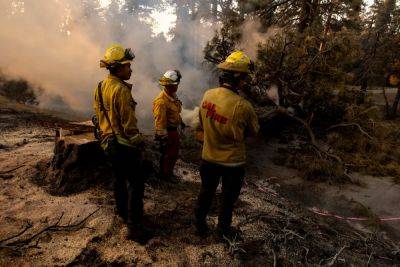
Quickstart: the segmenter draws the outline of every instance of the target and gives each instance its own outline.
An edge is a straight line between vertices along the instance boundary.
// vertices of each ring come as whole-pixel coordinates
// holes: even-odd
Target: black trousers
[[[245,171],[244,166],[234,167],[228,167],[211,163],[203,160],[200,167],[200,172],[202,183],[195,210],[195,216],[198,223],[206,223],[206,217],[210,209],[214,195],[221,178],[222,178],[222,197],[219,209],[218,228],[224,229],[230,227],[232,220],[232,214],[234,205],[238,198],[243,184]]]
[[[142,162],[141,151],[137,149],[123,145],[118,144],[114,144],[109,146],[105,152],[111,161],[113,173],[115,178],[114,183],[114,194],[117,212],[122,218],[126,219],[129,226],[134,226],[142,223],[143,213],[144,181],[145,182]]]

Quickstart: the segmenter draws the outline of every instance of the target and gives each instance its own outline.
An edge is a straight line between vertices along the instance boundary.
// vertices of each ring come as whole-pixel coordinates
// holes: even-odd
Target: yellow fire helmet
[[[108,48],[107,49],[104,56],[104,59],[100,60],[100,67],[102,68],[106,68],[113,65],[114,64],[118,63],[119,64],[125,64],[130,62],[136,57],[130,48],[126,48],[126,50],[122,45],[116,44]]]
[[[244,73],[252,73],[253,71],[254,65],[252,61],[244,52],[240,51],[235,51],[228,56],[225,61],[221,63],[217,66],[219,69],[228,71]]]
[[[182,77],[182,76],[179,70],[168,70],[168,71],[164,73],[164,74],[159,80],[159,84],[163,86],[170,85],[177,85],[179,84]]]

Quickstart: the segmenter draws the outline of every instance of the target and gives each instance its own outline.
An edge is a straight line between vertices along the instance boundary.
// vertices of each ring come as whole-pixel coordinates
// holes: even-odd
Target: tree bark
[[[110,188],[113,180],[113,175],[111,165],[102,148],[99,141],[95,139],[92,132],[77,133],[73,131],[66,131],[61,129],[56,135],[54,151],[54,155],[51,162],[45,161],[40,162],[36,167],[37,171],[35,182],[46,187],[51,194],[60,195],[66,195],[84,191],[94,186],[101,185]],[[142,170],[145,174],[148,182],[157,180],[156,174],[158,168],[156,163],[159,159],[159,153],[154,142],[152,137],[145,137],[146,146],[145,157]]]
[[[301,4],[300,21],[298,27],[298,32],[303,33],[306,29],[312,25],[315,19],[318,15],[319,4],[319,0],[302,0]]]
[[[393,118],[397,116],[397,112],[400,100],[400,85],[397,89],[397,93],[393,104],[392,107],[391,114],[391,118]]]
[[[56,137],[53,158],[49,166],[45,166],[38,172],[43,177],[41,183],[48,185],[51,193],[59,195],[64,195],[83,191],[94,185],[113,180],[110,166],[98,141],[93,138],[93,133],[83,133],[83,134],[63,136]]]
[[[298,31],[302,34],[307,27],[308,25],[308,22],[311,10],[311,0],[302,0],[301,7],[300,21],[298,27]]]
[[[328,11],[328,16],[325,27],[324,28],[323,37],[320,45],[319,52],[323,52],[325,50],[327,38],[328,33],[331,27],[332,14],[336,4],[335,2],[331,2],[331,4]]]

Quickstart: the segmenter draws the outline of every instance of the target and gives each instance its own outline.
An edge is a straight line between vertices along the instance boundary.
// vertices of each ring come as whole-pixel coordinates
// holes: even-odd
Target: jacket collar
[[[223,88],[225,88],[237,94],[239,94],[238,90],[231,85],[227,83],[224,83],[220,86]]]
[[[168,94],[165,90],[164,88],[162,92],[170,101],[174,101],[178,100],[177,96],[176,95],[175,93],[173,96],[168,95]]]
[[[108,75],[108,79],[110,79],[115,80],[123,84],[131,90],[133,85],[122,80],[115,76],[111,74]]]

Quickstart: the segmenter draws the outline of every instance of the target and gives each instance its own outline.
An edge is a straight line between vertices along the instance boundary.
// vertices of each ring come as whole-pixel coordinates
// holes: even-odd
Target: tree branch
[[[10,249],[13,251],[17,251],[21,249],[33,247],[37,247],[39,239],[34,246],[28,246],[34,239],[47,232],[75,231],[82,228],[88,228],[86,227],[82,227],[85,222],[94,214],[101,208],[99,208],[89,214],[81,220],[73,224],[59,225],[64,215],[64,211],[60,216],[53,224],[47,226],[41,230],[27,238],[23,239],[19,239],[12,242],[6,243],[6,241],[13,239],[20,236],[33,226],[31,225],[28,226],[20,232],[10,237],[0,240],[0,248],[6,249]]]
[[[25,166],[25,164],[24,164],[22,165],[21,165],[6,171],[0,172],[0,175],[6,174],[12,172]]]
[[[28,229],[32,228],[33,225],[32,224],[28,224],[24,229],[16,234],[13,235],[9,237],[5,238],[1,240],[0,239],[0,243],[2,243],[15,238],[20,236],[25,233]]]
[[[369,139],[373,140],[373,137],[370,135],[364,130],[362,128],[359,124],[355,123],[344,123],[340,124],[334,125],[330,127],[327,129],[328,131],[339,127],[344,127],[355,126],[359,129],[361,133],[368,137]]]

